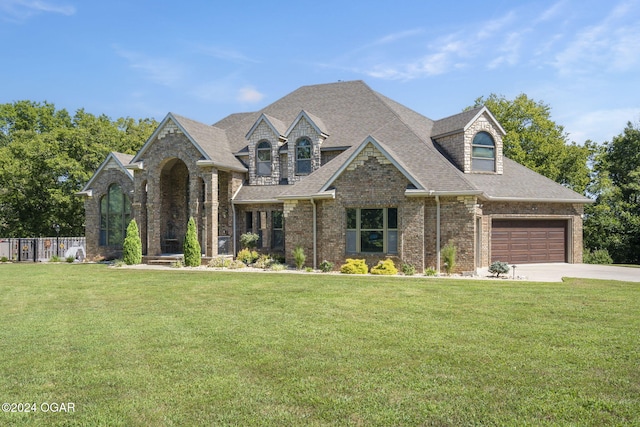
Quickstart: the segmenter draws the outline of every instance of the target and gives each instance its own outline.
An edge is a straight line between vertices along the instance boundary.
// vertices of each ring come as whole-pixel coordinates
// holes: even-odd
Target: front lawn
[[[4,265],[0,265],[0,402],[36,404],[34,413],[1,412],[0,425],[101,425],[118,426],[273,425],[395,425],[639,425],[640,410],[640,284],[577,279],[561,283],[545,283],[417,278],[169,270],[157,271],[108,268],[101,265]],[[66,403],[67,412],[45,412],[51,403]]]

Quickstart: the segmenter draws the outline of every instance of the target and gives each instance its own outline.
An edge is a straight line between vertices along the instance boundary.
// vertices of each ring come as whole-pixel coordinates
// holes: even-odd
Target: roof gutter
[[[214,167],[220,170],[225,171],[229,171],[245,172],[249,171],[245,168],[240,168],[219,163],[212,160],[196,160],[196,165],[200,167]]]
[[[583,199],[559,199],[537,198],[515,197],[501,197],[489,196],[484,193],[481,197],[483,200],[495,202],[519,202],[542,203],[569,203],[586,204],[590,204],[595,203],[595,200],[584,197]]]
[[[440,191],[430,190],[412,189],[405,190],[405,197],[422,197],[445,196],[474,196],[483,195],[482,191],[478,190],[464,191]]]

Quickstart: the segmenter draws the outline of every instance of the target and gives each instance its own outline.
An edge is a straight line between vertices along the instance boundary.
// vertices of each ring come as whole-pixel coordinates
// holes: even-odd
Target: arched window
[[[304,138],[298,141],[296,145],[295,153],[296,157],[296,174],[307,174],[311,173],[311,143],[308,139]]]
[[[129,198],[123,192],[118,184],[112,184],[109,188],[107,194],[102,197],[100,201],[100,245],[107,246],[122,247],[127,227],[131,217],[131,207]]]
[[[256,167],[257,175],[264,176],[271,176],[271,144],[267,141],[262,141],[257,145],[256,152]]]
[[[472,143],[472,170],[477,171],[495,171],[495,144],[492,136],[488,133],[483,131],[476,134]]]

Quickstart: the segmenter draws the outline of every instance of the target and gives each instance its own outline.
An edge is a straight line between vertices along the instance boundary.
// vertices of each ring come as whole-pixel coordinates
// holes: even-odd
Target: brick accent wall
[[[84,201],[85,211],[85,230],[87,259],[93,259],[97,257],[103,257],[106,259],[113,259],[122,257],[122,249],[114,247],[100,245],[100,201],[103,196],[107,194],[109,187],[113,184],[118,184],[121,188],[125,195],[129,195],[133,192],[134,184],[129,174],[118,168],[110,168],[108,164],[93,184],[92,191],[92,197],[85,197]],[[129,197],[134,209],[133,199]]]

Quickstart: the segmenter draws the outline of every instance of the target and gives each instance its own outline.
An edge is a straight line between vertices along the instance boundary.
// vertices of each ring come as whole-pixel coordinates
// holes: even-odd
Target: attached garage
[[[567,262],[567,230],[568,220],[538,220],[494,219],[492,223],[491,240],[491,261],[502,261],[515,264],[543,263],[558,262]]]

